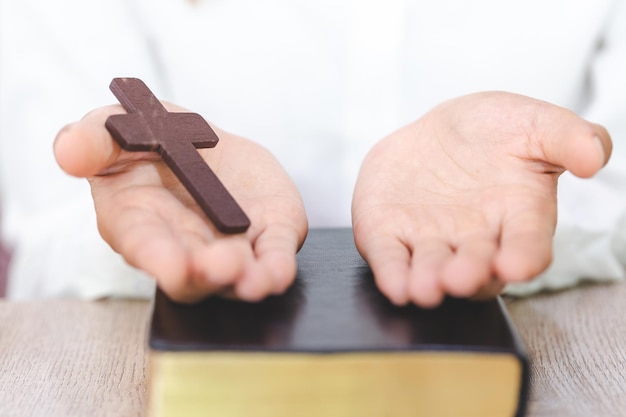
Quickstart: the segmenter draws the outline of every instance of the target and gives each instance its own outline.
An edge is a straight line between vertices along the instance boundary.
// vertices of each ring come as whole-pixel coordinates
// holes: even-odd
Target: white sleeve
[[[626,2],[614,1],[614,9],[607,24],[604,38],[599,40],[597,53],[591,60],[589,76],[589,105],[581,115],[590,121],[604,125],[609,131],[614,143],[612,158],[603,171],[591,179],[583,180],[566,173],[559,179],[558,206],[558,223],[554,240],[554,261],[547,271],[531,282],[509,286],[506,290],[511,295],[526,295],[544,289],[560,289],[572,286],[584,281],[619,281],[625,279],[626,249]]]
[[[85,180],[70,178],[59,169],[54,159],[52,147],[55,135],[65,124],[77,120],[90,110],[115,101],[107,86],[115,76],[138,76],[151,85],[158,85],[159,80],[146,42],[133,18],[131,3],[123,0],[84,1],[76,0],[2,0],[0,31],[0,188],[3,242],[13,251],[9,273],[8,296],[12,298],[67,296],[94,298],[105,296],[151,296],[154,285],[152,280],[130,267],[102,241],[98,233],[89,186]]]

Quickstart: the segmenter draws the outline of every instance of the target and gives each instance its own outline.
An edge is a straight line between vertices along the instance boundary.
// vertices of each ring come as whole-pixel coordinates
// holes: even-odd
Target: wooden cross
[[[106,121],[105,126],[122,149],[129,151],[156,151],[189,192],[218,230],[224,233],[240,233],[246,231],[250,224],[249,219],[228,191],[200,155],[196,148],[208,148],[215,147],[218,141],[218,137],[210,126],[200,115],[193,113],[178,113],[168,112],[165,108],[141,80],[134,78],[114,78],[109,88],[129,114],[111,115]]]

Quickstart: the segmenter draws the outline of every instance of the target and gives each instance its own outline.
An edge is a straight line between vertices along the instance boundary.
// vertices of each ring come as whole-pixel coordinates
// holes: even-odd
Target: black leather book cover
[[[255,304],[214,297],[193,305],[185,305],[172,302],[159,290],[156,295],[149,339],[150,349],[170,351],[241,351],[331,353],[402,351],[466,351],[509,353],[519,358],[523,368],[522,399],[526,397],[528,386],[528,362],[525,350],[500,298],[481,302],[447,298],[439,308],[423,309],[413,306],[395,307],[376,288],[371,271],[355,249],[351,229],[312,229],[298,256],[298,274],[295,282],[284,295],[271,297]],[[520,408],[518,415],[524,414]]]

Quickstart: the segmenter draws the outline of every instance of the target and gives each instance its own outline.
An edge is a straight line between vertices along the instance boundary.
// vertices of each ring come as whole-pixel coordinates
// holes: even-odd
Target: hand
[[[90,183],[101,236],[130,264],[149,273],[169,296],[178,301],[193,302],[217,293],[252,301],[284,291],[294,280],[296,272],[296,254],[307,233],[307,220],[300,196],[294,185],[272,155],[262,147],[248,140],[214,128],[220,140],[215,148],[198,150],[249,217],[252,225],[244,235],[223,235],[216,230],[185,189],[156,153],[123,152],[103,126],[108,115],[125,112],[120,106],[111,106],[92,111],[80,121],[61,130],[56,139],[54,149],[57,162],[68,174],[87,178]],[[178,107],[167,105],[169,111],[184,111]]]
[[[354,193],[352,215],[357,248],[372,268],[378,287],[395,303],[401,305],[411,301],[426,308],[438,305],[446,294],[459,297],[494,296],[508,283],[530,280],[546,268],[551,260],[551,245],[556,223],[556,193],[558,177],[565,169],[580,177],[590,177],[605,165],[611,152],[611,139],[604,128],[585,121],[569,110],[523,96],[500,92],[487,92],[462,97],[443,103],[418,120],[385,138],[370,151],[362,166]]]

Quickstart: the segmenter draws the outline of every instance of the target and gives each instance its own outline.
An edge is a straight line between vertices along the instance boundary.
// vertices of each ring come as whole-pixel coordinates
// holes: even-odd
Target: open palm
[[[306,236],[307,220],[299,193],[277,161],[268,151],[251,141],[214,128],[220,140],[216,148],[198,150],[250,218],[251,226],[245,234],[223,236],[209,221],[182,185],[155,153],[131,153],[121,150],[104,127],[107,116],[123,112],[122,106],[111,106],[92,111],[80,121],[65,128],[59,133],[55,142],[55,155],[60,166],[69,174],[87,178],[90,182],[101,235],[129,263],[155,277],[159,286],[175,300],[192,302],[211,294],[220,293],[251,301],[284,291],[296,276],[296,253]],[[169,111],[184,111],[174,106],[167,105]]]
[[[485,92],[462,97],[442,104],[417,121],[386,137],[372,149],[362,165],[353,200],[353,226],[358,249],[373,269],[379,287],[394,303],[401,304],[411,301],[424,306],[436,306],[446,294],[463,297],[495,294],[507,283],[531,279],[546,268],[551,260],[551,245],[556,223],[556,191],[558,176],[566,169],[581,177],[590,177],[605,164],[611,151],[610,137],[603,128],[586,121],[566,109],[526,97],[502,92]]]

